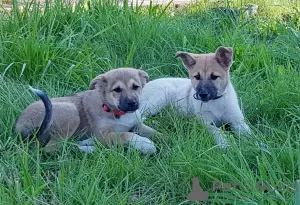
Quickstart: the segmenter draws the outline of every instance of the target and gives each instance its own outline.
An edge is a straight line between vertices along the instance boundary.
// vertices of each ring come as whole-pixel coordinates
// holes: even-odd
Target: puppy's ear
[[[107,80],[104,75],[104,74],[98,76],[92,80],[89,86],[89,90],[93,90],[96,89],[100,90],[102,88],[107,84]]]
[[[148,84],[149,80],[149,76],[145,71],[139,70],[139,76],[141,80],[142,86],[143,88],[146,84],[147,82]]]
[[[233,48],[229,47],[218,47],[215,53],[217,62],[223,67],[224,67],[225,70],[228,70],[232,64],[233,56]]]
[[[196,64],[196,60],[195,59],[190,53],[178,51],[175,56],[176,58],[180,57],[183,63],[187,69],[191,68],[192,66]]]

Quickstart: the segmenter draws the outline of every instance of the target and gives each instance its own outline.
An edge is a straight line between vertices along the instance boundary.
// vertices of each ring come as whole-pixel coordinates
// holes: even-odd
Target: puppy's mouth
[[[209,96],[210,95],[203,95],[198,92],[193,95],[194,99],[199,100],[203,102],[209,102],[211,100]]]
[[[193,95],[194,99],[199,100],[205,103],[206,103],[212,100],[216,100],[222,97],[223,97],[224,94],[217,96],[219,95],[212,95],[214,96],[207,94],[208,95],[199,94],[201,93],[196,93]]]
[[[134,112],[139,108],[139,102],[137,98],[122,98],[121,97],[120,102],[118,106],[118,109],[124,112],[129,112],[127,113]]]
[[[118,108],[121,112],[132,113],[134,113],[137,109],[138,111],[138,107],[136,108],[126,108],[128,109],[124,108],[126,109],[120,107],[119,105]]]

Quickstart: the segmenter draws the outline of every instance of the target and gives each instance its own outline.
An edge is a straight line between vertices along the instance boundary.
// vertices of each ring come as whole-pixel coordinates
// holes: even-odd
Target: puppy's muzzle
[[[132,99],[124,98],[126,99],[122,99],[120,103],[119,108],[122,111],[127,112],[131,112],[136,111],[139,107],[139,103],[137,99],[133,98]]]
[[[206,91],[199,91],[201,92],[196,92],[193,96],[196,100],[200,100],[204,102],[206,102],[210,100],[209,97],[209,93]]]

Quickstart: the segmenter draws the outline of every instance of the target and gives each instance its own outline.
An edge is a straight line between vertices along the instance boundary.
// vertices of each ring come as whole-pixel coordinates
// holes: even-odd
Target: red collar
[[[118,117],[126,114],[126,112],[117,110],[111,110],[107,105],[103,104],[102,107],[104,111],[113,113],[116,117],[117,115]]]

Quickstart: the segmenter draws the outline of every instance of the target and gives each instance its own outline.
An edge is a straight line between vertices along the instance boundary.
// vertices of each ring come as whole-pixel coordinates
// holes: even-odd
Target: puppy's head
[[[215,53],[203,54],[197,54],[182,52],[177,52],[175,57],[180,57],[184,65],[188,70],[192,85],[196,92],[194,96],[197,99],[206,102],[217,98],[223,95],[228,83],[229,79],[229,71],[232,63],[233,55],[233,49],[229,47],[218,47]]]
[[[130,68],[117,68],[119,69],[114,69],[96,77],[96,78],[91,81],[89,88],[91,90],[96,90],[100,92],[102,97],[105,104],[112,109],[115,109],[126,112],[132,112],[136,111],[139,107],[139,97],[141,93],[142,89],[149,80],[148,74],[144,71],[138,69]]]

